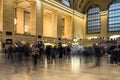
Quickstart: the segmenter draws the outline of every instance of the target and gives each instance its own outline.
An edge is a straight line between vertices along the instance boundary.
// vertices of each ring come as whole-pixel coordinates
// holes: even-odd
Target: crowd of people
[[[14,44],[16,45],[10,45],[12,44],[7,45],[3,50],[3,52],[5,55],[5,59],[6,63],[16,64],[16,66],[18,66],[24,63],[27,64],[29,70],[30,62],[33,64],[33,69],[36,69],[37,67],[38,62],[43,61],[44,61],[45,58],[47,58],[47,63],[52,63],[54,61],[56,64],[56,58],[60,59],[61,61],[63,57],[63,56],[70,59],[70,46],[64,47],[63,49],[62,45],[52,47],[51,45],[48,45],[44,47],[44,45],[35,44],[34,43],[31,47],[30,44],[22,44],[21,42],[17,42],[17,43]]]
[[[118,64],[120,61],[120,46],[111,46],[107,48],[104,47],[99,45],[95,45],[87,47],[79,47],[79,49],[77,45],[77,47],[69,46],[63,47],[62,44],[52,47],[51,45],[44,46],[44,45],[33,44],[31,47],[30,44],[23,44],[19,42],[14,45],[9,45],[4,48],[3,52],[5,55],[6,64],[7,63],[15,64],[17,68],[18,67],[22,64],[23,64],[24,61],[25,65],[27,65],[28,71],[30,70],[30,61],[33,65],[33,69],[36,69],[37,67],[38,62],[40,61],[44,61],[45,58],[47,58],[47,63],[49,64],[54,62],[57,63],[56,59],[62,60],[63,58],[65,59],[69,59],[70,61],[71,55],[72,55],[76,53],[77,56],[80,56],[84,58],[85,62],[86,63],[93,62],[94,60],[95,64],[94,67],[100,67],[101,61],[101,59],[104,55],[105,57],[107,52],[107,58],[110,54],[110,61],[113,65],[113,63]],[[73,49],[76,48],[78,49]],[[76,50],[78,51],[75,51]]]

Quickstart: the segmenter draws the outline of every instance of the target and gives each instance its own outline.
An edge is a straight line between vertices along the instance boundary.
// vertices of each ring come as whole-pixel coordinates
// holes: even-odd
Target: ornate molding
[[[104,11],[102,11],[100,12],[101,16],[107,15],[108,14],[108,10]]]

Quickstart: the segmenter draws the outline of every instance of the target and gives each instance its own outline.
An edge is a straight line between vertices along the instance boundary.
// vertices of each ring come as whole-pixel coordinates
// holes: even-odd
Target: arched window
[[[100,8],[97,6],[94,6],[90,7],[87,13],[87,33],[99,33],[100,31]]]
[[[70,7],[70,1],[68,0],[61,0],[64,5],[65,3],[65,5]]]
[[[114,0],[112,4],[110,4],[108,12],[109,13],[108,26],[108,30],[109,32],[116,31],[120,31],[120,0]]]

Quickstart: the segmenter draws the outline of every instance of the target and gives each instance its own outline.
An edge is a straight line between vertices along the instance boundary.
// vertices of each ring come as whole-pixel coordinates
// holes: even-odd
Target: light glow
[[[15,17],[14,20],[14,24],[17,24],[17,21]]]
[[[111,38],[109,39],[115,39],[115,40],[120,37],[120,35],[113,35],[109,37]]]
[[[28,32],[28,27],[29,26],[25,25],[25,32]]]
[[[97,39],[99,37],[93,36],[88,38],[89,40],[93,39]]]

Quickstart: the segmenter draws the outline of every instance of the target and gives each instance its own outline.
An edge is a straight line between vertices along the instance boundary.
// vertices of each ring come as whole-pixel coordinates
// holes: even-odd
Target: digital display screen
[[[6,39],[6,44],[12,44],[12,39]]]

